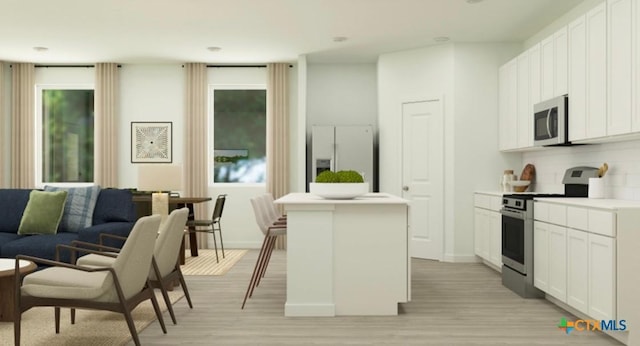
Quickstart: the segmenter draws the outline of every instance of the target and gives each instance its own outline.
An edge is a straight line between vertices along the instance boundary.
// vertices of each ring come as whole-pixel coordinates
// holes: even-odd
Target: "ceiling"
[[[306,54],[310,62],[348,63],[353,62],[374,62],[379,54],[437,44],[435,37],[448,36],[451,42],[521,42],[534,34],[583,0],[485,0],[471,5],[467,0],[108,0],[104,1],[78,0],[0,0],[0,60],[22,62],[49,63],[83,63],[106,62],[133,63],[164,63],[171,62],[242,63],[295,62],[300,54]],[[334,37],[347,37],[344,42],[334,42]],[[206,47],[220,47],[220,51],[210,51]],[[33,47],[47,47],[46,51],[37,51]]]

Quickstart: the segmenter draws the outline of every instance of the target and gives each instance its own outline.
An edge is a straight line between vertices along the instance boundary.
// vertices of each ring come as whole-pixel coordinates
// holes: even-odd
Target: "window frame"
[[[208,163],[208,182],[209,186],[228,187],[240,186],[241,187],[266,187],[266,178],[268,173],[265,168],[265,182],[259,183],[224,182],[214,182],[214,166],[213,153],[215,140],[214,137],[215,112],[214,105],[214,96],[215,90],[265,90],[266,94],[268,92],[266,83],[246,83],[230,84],[214,83],[208,85],[208,119],[209,123],[207,127],[208,131],[207,161]],[[267,139],[267,134],[265,130],[265,142]],[[265,108],[265,116],[267,110]]]
[[[43,135],[43,101],[42,94],[44,90],[93,90],[95,95],[95,84],[89,83],[43,83],[35,85],[35,100],[36,102],[34,132],[35,130],[35,168],[35,186],[42,189],[45,185],[61,187],[74,187],[91,186],[95,185],[95,158],[94,161],[94,181],[90,182],[44,182],[42,173],[43,155],[44,151],[42,147],[44,143],[42,139]],[[94,104],[94,121],[95,119],[95,102]],[[95,125],[94,127],[94,139],[95,137]],[[94,147],[94,159],[95,157],[95,145]]]

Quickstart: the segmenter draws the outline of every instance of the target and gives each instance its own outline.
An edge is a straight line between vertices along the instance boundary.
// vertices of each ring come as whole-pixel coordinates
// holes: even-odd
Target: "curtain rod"
[[[265,68],[268,66],[266,65],[206,65],[207,68]],[[290,68],[294,66],[290,64],[289,66]],[[184,65],[181,66],[184,67]]]
[[[35,65],[36,68],[95,68],[95,65]],[[118,64],[117,67],[122,67],[122,65]]]

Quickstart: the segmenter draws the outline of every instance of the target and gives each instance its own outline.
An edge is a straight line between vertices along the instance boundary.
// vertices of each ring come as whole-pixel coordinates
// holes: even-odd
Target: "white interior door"
[[[444,156],[443,121],[442,99],[403,103],[402,107],[403,123],[402,163],[403,189],[403,198],[410,200],[409,217],[409,224],[411,236],[411,257],[442,260],[443,255],[443,241],[444,227],[443,206],[444,200],[443,196],[444,176],[443,172]]]

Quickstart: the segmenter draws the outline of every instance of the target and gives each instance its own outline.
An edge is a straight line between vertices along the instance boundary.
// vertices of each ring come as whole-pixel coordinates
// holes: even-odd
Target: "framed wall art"
[[[172,122],[131,122],[131,163],[172,163]]]

